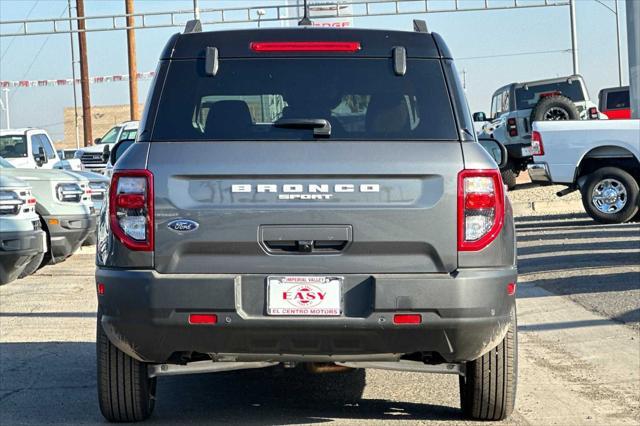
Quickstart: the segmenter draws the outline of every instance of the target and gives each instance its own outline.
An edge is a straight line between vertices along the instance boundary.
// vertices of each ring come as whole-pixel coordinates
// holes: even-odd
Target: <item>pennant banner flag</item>
[[[74,84],[74,79],[56,79],[54,80],[20,80],[14,81],[4,80],[0,80],[0,88],[23,87],[40,87],[65,86]],[[126,75],[117,75],[93,77],[89,77],[89,83],[92,84],[127,81],[129,80],[129,75],[125,74]],[[138,73],[136,76],[138,80],[144,80],[153,78],[156,75],[154,71]],[[80,84],[81,80],[79,79],[75,79],[75,84]]]

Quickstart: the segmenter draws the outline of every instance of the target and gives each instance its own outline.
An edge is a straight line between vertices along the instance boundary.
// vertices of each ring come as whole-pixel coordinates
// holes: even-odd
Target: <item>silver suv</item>
[[[158,376],[301,364],[313,372],[369,368],[458,374],[464,414],[475,419],[505,419],[515,404],[517,352],[515,294],[517,275],[513,217],[493,153],[501,161],[499,144],[489,140],[486,151],[475,138],[472,121],[452,56],[442,38],[435,33],[350,29],[283,29],[194,32],[173,35],[163,52],[137,139],[115,163],[109,199],[99,218],[96,273],[98,394],[101,413],[110,421],[141,421],[152,413]]]
[[[531,140],[532,123],[536,121],[559,120],[579,120],[607,118],[599,112],[596,104],[591,101],[583,78],[579,75],[573,75],[568,77],[509,84],[496,90],[492,97],[490,118],[485,113],[479,112],[473,115],[474,122],[484,122],[479,137],[493,137],[507,147],[509,157],[508,162],[502,173],[505,183],[510,188],[515,187],[517,174],[527,169],[527,164],[532,163]]]

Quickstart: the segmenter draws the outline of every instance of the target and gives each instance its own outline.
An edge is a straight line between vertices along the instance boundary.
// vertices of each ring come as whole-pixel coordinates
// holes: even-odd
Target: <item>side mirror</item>
[[[34,159],[39,168],[41,166],[45,163],[47,163],[47,158],[43,147],[39,147],[37,153],[34,153]]]
[[[101,142],[101,138],[98,138],[94,139],[94,144],[99,144]]]
[[[483,112],[475,112],[473,115],[473,121],[476,122],[483,122],[488,121],[485,113]]]
[[[491,156],[495,161],[499,168],[505,167],[508,161],[508,152],[505,146],[496,140],[491,138],[480,138],[479,142],[483,147]]]
[[[117,161],[127,150],[135,141],[134,139],[123,139],[114,145],[113,149],[111,150],[109,158],[109,162],[111,165],[115,165]]]
[[[110,156],[110,147],[109,145],[105,145],[102,155],[102,161],[105,163],[109,160]]]

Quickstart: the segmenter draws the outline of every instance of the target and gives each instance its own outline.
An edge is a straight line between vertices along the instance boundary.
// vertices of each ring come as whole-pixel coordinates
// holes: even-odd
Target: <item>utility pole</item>
[[[135,20],[132,15],[134,12],[133,0],[125,0],[126,14],[128,55],[129,81],[130,109],[130,120],[139,120],[138,101],[137,69],[136,58],[135,31],[133,28],[135,24]]]
[[[571,32],[572,52],[573,70],[573,74],[579,74],[578,48],[577,36],[576,15],[576,9],[575,0],[570,0],[570,14]]]
[[[80,64],[81,84],[82,99],[83,119],[84,147],[93,144],[92,135],[92,130],[91,107],[89,85],[87,50],[85,27],[85,20],[80,18],[85,18],[84,5],[84,0],[76,0],[76,10],[78,19],[77,21],[78,31]]]
[[[5,98],[3,103],[1,99],[0,104],[2,104],[2,109],[4,110],[5,114],[6,128],[9,129],[11,128],[10,124],[10,120],[9,99],[9,89],[7,88],[3,88],[2,91],[4,92]]]
[[[74,110],[74,123],[75,135],[76,149],[80,149],[79,126],[79,119],[77,101],[77,90],[75,82],[76,78],[75,65],[75,50],[74,45],[73,34],[74,33],[70,32],[71,56],[72,74],[73,82],[72,86],[73,90]],[[71,32],[73,30],[71,6],[71,0],[67,0],[68,4],[69,28]]]
[[[627,29],[628,45],[629,80],[630,86],[630,104],[632,112],[632,118],[636,119],[640,118],[640,17],[640,2],[634,1],[626,1],[626,8]]]
[[[622,66],[621,51],[620,36],[619,13],[618,4],[618,0],[615,0],[615,9],[616,31],[617,48],[618,68],[619,86],[622,86]]]

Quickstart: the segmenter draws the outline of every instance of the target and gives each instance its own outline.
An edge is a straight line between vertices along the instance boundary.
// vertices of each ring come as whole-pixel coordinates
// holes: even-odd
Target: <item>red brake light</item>
[[[361,48],[360,42],[326,42],[315,41],[311,42],[250,42],[250,49],[256,52],[350,52],[352,53],[360,50]]]
[[[139,209],[145,207],[145,196],[141,194],[118,194],[116,197],[116,206],[127,209]]]
[[[126,170],[113,173],[110,189],[109,204],[110,227],[115,237],[127,248],[138,251],[152,251],[154,247],[154,213],[153,174],[148,170]]]
[[[488,170],[462,170],[458,176],[458,251],[474,251],[481,250],[492,242],[497,237],[501,230],[504,222],[504,193],[502,179],[500,173],[496,168]]]
[[[544,146],[542,141],[541,134],[537,131],[533,131],[532,134],[531,144],[532,150],[532,155],[536,156],[540,156],[544,155]]]
[[[516,292],[516,287],[517,287],[516,283],[512,282],[507,285],[507,293],[509,296],[513,296]]]
[[[190,314],[188,320],[190,325],[191,324],[216,324],[217,322],[217,315],[215,314]]]
[[[97,286],[97,294],[100,295],[104,295],[105,293],[105,287],[104,283],[98,283]]]
[[[421,322],[421,315],[419,314],[398,314],[394,315],[393,320],[394,324],[420,324]]]

